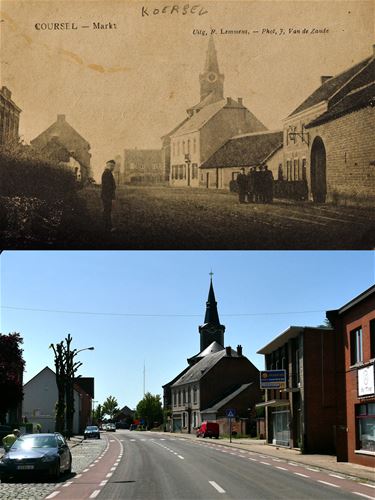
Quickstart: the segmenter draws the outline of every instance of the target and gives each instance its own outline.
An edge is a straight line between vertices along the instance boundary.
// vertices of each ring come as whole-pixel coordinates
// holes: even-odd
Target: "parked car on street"
[[[196,431],[196,436],[199,437],[204,437],[202,438],[208,437],[212,438],[213,437],[217,439],[219,438],[219,424],[215,422],[211,422],[204,421],[201,425]]]
[[[61,473],[65,472],[70,473],[72,466],[72,458],[70,450],[63,436],[58,433],[45,433],[43,434],[29,434],[19,437],[13,444],[10,449],[0,460],[0,477],[2,482],[6,481],[11,477],[27,473],[45,473],[57,480]]]
[[[100,431],[98,427],[96,426],[87,426],[84,431],[84,439],[93,438],[101,439],[100,438]]]
[[[113,423],[108,423],[106,429],[107,431],[114,432],[116,431],[116,425]]]

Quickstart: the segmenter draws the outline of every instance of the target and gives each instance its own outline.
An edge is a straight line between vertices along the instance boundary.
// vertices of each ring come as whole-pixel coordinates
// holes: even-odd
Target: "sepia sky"
[[[1,83],[12,91],[12,98],[22,110],[20,132],[27,143],[54,122],[57,114],[65,114],[68,122],[91,143],[93,169],[97,178],[105,160],[113,157],[125,148],[157,148],[161,146],[160,138],[185,117],[185,109],[199,101],[199,73],[203,71],[208,36],[193,34],[193,30],[217,30],[214,38],[221,72],[225,74],[224,91],[226,96],[243,97],[245,105],[270,129],[280,128],[282,119],[292,112],[319,84],[321,75],[334,75],[371,54],[373,39],[373,1],[352,1],[222,1],[190,2],[190,6],[200,5],[195,13],[170,12],[171,5],[183,6],[189,2],[85,1],[48,0],[44,1],[2,0],[1,7]],[[77,30],[36,30],[36,23],[75,23]],[[219,34],[220,30],[248,30],[249,35]],[[116,24],[116,29],[93,29],[93,23]],[[308,33],[289,33],[289,29],[307,29]],[[327,32],[318,34],[311,33],[313,27]],[[142,5],[150,15],[142,16]],[[200,8],[208,13],[199,15]],[[276,33],[261,33],[265,29]],[[157,8],[158,14],[151,14]]]

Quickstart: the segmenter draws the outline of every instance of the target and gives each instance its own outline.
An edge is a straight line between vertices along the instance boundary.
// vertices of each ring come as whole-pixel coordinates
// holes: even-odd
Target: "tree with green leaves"
[[[96,408],[93,410],[92,415],[93,423],[98,424],[103,420],[104,415],[103,410],[103,406],[99,404],[98,404]]]
[[[161,399],[160,395],[153,395],[149,392],[147,392],[142,400],[137,404],[136,411],[136,418],[145,420],[146,425],[148,429],[152,428],[156,425],[160,425],[163,421],[163,413]]]
[[[109,396],[104,402],[102,406],[102,409],[103,415],[108,415],[111,420],[114,419],[115,416],[120,410],[118,406],[118,403],[115,397],[111,396]]]
[[[20,346],[24,342],[19,333],[0,334],[0,418],[0,423],[5,423],[6,414],[12,409],[16,409],[23,399],[23,373],[25,362],[22,355],[23,351]]]

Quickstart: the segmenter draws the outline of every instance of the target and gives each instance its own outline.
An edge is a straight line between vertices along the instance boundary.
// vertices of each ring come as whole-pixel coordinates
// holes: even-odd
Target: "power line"
[[[201,317],[201,314],[186,314],[164,313],[125,313],[113,312],[91,311],[80,311],[47,309],[31,308],[11,306],[0,306],[3,309],[36,312],[40,312],[62,314],[90,315],[103,316],[133,317]],[[220,316],[230,317],[263,316],[295,314],[325,313],[325,310],[305,310],[303,311],[280,311],[244,313],[234,313],[220,314]]]

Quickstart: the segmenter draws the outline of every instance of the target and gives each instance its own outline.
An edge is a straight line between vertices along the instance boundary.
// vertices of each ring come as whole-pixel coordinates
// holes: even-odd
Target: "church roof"
[[[204,323],[207,324],[220,325],[219,317],[218,315],[217,304],[214,292],[213,286],[212,279],[210,281],[210,285],[208,297],[206,304],[206,309]]]
[[[281,146],[283,141],[283,132],[279,131],[273,132],[265,131],[236,136],[230,139],[222,146],[207,160],[201,166],[201,168],[234,167],[246,167],[259,165],[273,152]]]
[[[204,69],[204,73],[214,72],[215,73],[219,74],[219,68],[216,50],[213,37],[214,36],[210,35],[208,45],[208,49],[206,55],[206,57]]]
[[[238,103],[238,102],[231,98],[222,99],[211,104],[204,106],[200,111],[196,113],[183,124],[172,136],[176,137],[182,135],[186,134],[191,132],[198,131],[221,110],[226,107],[235,108],[242,108],[247,109],[242,105]]]
[[[230,402],[232,400],[252,385],[253,385],[253,381],[249,383],[243,384],[239,387],[235,389],[228,395],[217,402],[209,408],[201,410],[201,412],[205,412],[210,413],[218,412],[221,408],[226,407]]]
[[[203,357],[213,353],[218,352],[224,349],[225,348],[216,341],[215,341],[210,344],[210,345],[200,352],[187,360],[190,365],[196,361],[197,361]]]
[[[366,68],[371,59],[372,58],[366,58],[366,59],[358,63],[346,70],[327,80],[318,88],[288,116],[292,116],[305,110],[321,102],[330,100],[355,78]],[[373,78],[373,69],[372,71],[372,80]]]
[[[226,348],[222,350],[205,356],[199,361],[194,365],[184,374],[172,385],[174,387],[185,384],[199,381],[200,379],[222,359],[227,356]],[[231,351],[231,357],[238,358],[239,356],[237,352],[231,348],[229,348]]]

